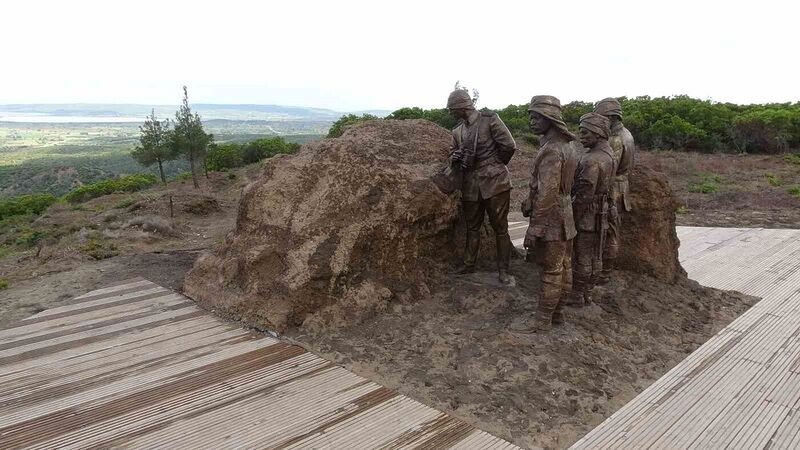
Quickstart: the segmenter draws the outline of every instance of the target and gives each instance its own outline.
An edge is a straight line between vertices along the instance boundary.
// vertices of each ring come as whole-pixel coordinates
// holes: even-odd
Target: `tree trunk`
[[[192,175],[193,186],[197,189],[199,189],[199,184],[197,180],[195,164],[194,157],[190,154],[189,160],[191,173]]]
[[[162,161],[160,160],[158,160],[158,165],[161,179],[163,184],[166,186],[167,183],[166,180],[163,168]]]

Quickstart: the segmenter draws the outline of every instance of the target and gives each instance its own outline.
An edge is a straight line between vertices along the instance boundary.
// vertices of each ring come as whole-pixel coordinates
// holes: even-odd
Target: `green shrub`
[[[289,154],[296,153],[301,145],[294,143],[288,143],[281,137],[274,137],[255,140],[243,146],[242,151],[242,159],[244,164],[251,164],[279,154]]]
[[[108,243],[98,238],[95,237],[88,239],[87,243],[82,247],[82,251],[89,256],[97,260],[104,259],[119,255],[119,252],[116,246],[112,243]]]
[[[239,167],[244,165],[243,158],[243,153],[242,149],[243,145],[239,144],[213,144],[209,146],[206,158],[206,168],[210,171],[219,171],[225,169]]]
[[[778,187],[782,185],[783,181],[778,177],[772,174],[767,173],[766,176],[767,179],[769,184],[774,187]]]
[[[796,198],[800,199],[800,186],[793,186],[787,190],[788,193]]]
[[[175,177],[175,180],[180,181],[184,181],[191,180],[192,176],[191,172],[182,172]]]
[[[17,238],[15,242],[17,245],[30,248],[35,246],[41,239],[45,237],[45,233],[38,231],[30,230],[23,233]]]
[[[339,118],[338,120],[333,123],[327,135],[328,138],[333,138],[340,137],[343,133],[345,127],[351,125],[371,120],[379,119],[378,117],[370,114],[363,114],[361,117],[354,114],[349,114]]]
[[[40,214],[51,205],[57,201],[56,197],[50,194],[35,194],[33,195],[25,195],[12,198],[4,201],[0,201],[0,220],[9,217],[28,214]]]
[[[682,215],[688,213],[688,208],[686,207],[687,206],[682,205],[678,206],[675,212],[677,213],[675,214]]]
[[[71,203],[80,203],[102,196],[117,192],[132,192],[144,189],[153,185],[157,182],[156,176],[152,174],[136,174],[113,179],[104,180],[99,182],[85,185],[75,189],[65,196],[65,200]]]
[[[709,194],[718,192],[720,183],[722,182],[722,177],[713,173],[700,173],[700,181],[697,183],[690,184],[688,188],[689,192],[698,193]]]
[[[124,199],[115,204],[113,208],[116,209],[123,209],[128,207],[135,203],[137,201],[133,198],[129,197],[129,198]]]
[[[784,156],[784,160],[789,163],[791,164],[800,165],[800,154],[788,154]]]
[[[4,290],[8,288],[9,286],[9,285],[8,281],[4,279],[0,279],[0,290]]]

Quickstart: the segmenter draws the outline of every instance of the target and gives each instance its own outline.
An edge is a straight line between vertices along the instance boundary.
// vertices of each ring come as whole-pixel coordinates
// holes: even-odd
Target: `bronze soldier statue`
[[[561,310],[566,296],[572,289],[572,271],[571,262],[572,240],[576,235],[571,196],[578,158],[578,154],[573,144],[576,138],[567,128],[562,116],[562,108],[559,100],[554,96],[541,95],[533,97],[528,108],[531,130],[540,137],[540,148],[534,161],[529,186],[529,194],[522,206],[523,215],[530,218],[523,246],[530,251],[535,247],[540,254],[538,259],[542,269],[542,281],[535,324],[522,331],[526,332],[545,331],[551,329],[551,323],[558,324],[563,322]]]
[[[610,119],[610,134],[609,143],[612,149],[614,161],[614,177],[611,184],[610,197],[609,230],[605,239],[605,247],[603,251],[603,269],[598,281],[604,283],[608,281],[621,245],[621,227],[624,215],[632,210],[629,188],[629,174],[634,164],[635,145],[631,132],[623,126],[621,105],[616,98],[606,98],[597,103],[594,111]]]
[[[452,116],[462,121],[452,132],[451,155],[451,163],[462,171],[463,183],[461,187],[464,216],[467,224],[466,246],[463,265],[457,272],[462,274],[474,272],[480,244],[480,230],[486,213],[495,234],[497,250],[497,265],[500,281],[507,284],[510,280],[508,273],[511,245],[508,233],[508,216],[511,186],[510,175],[506,166],[516,150],[516,144],[510,132],[496,113],[477,111],[467,91],[458,89],[449,94],[447,106]]]
[[[587,113],[580,118],[580,142],[589,150],[582,154],[576,171],[574,184],[572,189],[573,199],[573,209],[577,231],[574,247],[573,295],[570,304],[576,306],[582,306],[589,301],[588,292],[593,286],[602,269],[602,255],[606,233],[608,228],[609,190],[613,174],[614,164],[612,153],[608,140],[610,134],[609,119],[597,113]]]

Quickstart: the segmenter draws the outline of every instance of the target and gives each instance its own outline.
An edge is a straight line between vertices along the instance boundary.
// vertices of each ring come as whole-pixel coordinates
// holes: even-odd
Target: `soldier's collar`
[[[472,110],[464,120],[464,122],[467,126],[471,125],[475,122],[477,121],[480,116],[480,112],[476,110]]]
[[[554,127],[550,127],[546,133],[541,137],[539,141],[540,143],[540,147],[542,147],[554,139],[561,134],[559,130]]]

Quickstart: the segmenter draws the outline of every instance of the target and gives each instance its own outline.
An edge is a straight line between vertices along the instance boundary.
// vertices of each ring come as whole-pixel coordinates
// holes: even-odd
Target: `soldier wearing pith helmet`
[[[622,224],[625,214],[632,210],[629,186],[629,177],[634,165],[635,144],[632,135],[628,129],[624,127],[622,117],[622,109],[619,101],[614,98],[605,98],[597,103],[594,112],[602,115],[610,120],[610,130],[609,143],[611,147],[614,161],[613,178],[610,191],[609,229],[605,239],[605,247],[603,253],[603,269],[598,281],[607,283],[619,252],[622,239]]]
[[[460,169],[463,175],[462,194],[462,204],[467,226],[466,246],[463,266],[459,269],[459,273],[467,273],[474,272],[480,245],[480,232],[484,219],[487,214],[496,239],[496,254],[498,274],[501,282],[506,283],[511,282],[508,274],[511,243],[508,232],[508,216],[511,186],[511,178],[506,166],[516,150],[516,144],[508,129],[496,113],[477,111],[468,92],[462,89],[457,89],[448,96],[447,106],[451,115],[462,122],[452,131],[451,152],[451,163]]]
[[[577,233],[574,244],[573,292],[570,304],[577,306],[582,306],[589,301],[589,293],[602,269],[603,242],[608,228],[608,196],[614,168],[612,151],[608,141],[610,134],[610,121],[605,117],[596,113],[587,113],[580,118],[580,142],[588,150],[582,154],[577,167],[572,191],[575,222]]]
[[[576,234],[572,208],[571,194],[578,158],[574,145],[575,137],[568,129],[563,119],[560,101],[555,96],[539,95],[532,98],[528,108],[531,130],[540,137],[540,148],[533,163],[529,186],[529,194],[522,206],[523,215],[530,218],[524,244],[529,252],[535,250],[541,253],[538,258],[543,272],[535,323],[527,325],[523,332],[536,332],[549,330],[552,323],[558,324],[563,321],[561,310],[566,296],[571,290],[572,281],[571,264],[572,240]]]

